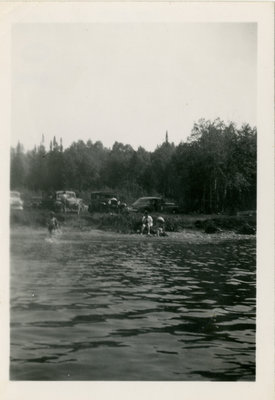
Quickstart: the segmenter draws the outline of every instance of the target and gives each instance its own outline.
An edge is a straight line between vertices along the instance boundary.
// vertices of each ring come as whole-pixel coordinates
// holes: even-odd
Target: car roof
[[[161,199],[161,197],[155,197],[149,196],[151,197],[142,197],[137,200],[137,201],[140,200],[150,200],[157,199]]]
[[[69,193],[74,193],[75,195],[75,192],[73,191],[69,191],[63,190],[65,191],[56,191],[57,195],[58,194],[62,193],[60,194],[66,193],[64,194]]]
[[[113,196],[117,195],[113,192],[97,191],[93,191],[95,192],[91,192],[91,195],[99,194],[100,195],[108,195]]]

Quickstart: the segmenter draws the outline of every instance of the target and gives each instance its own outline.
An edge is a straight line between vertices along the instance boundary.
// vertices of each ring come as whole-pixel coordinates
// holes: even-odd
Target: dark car
[[[75,192],[71,191],[56,191],[45,196],[42,201],[42,207],[50,209],[56,212],[74,212],[79,213],[84,210],[85,207],[82,199],[76,197]]]
[[[26,205],[28,207],[33,209],[37,209],[41,208],[43,199],[42,196],[32,196],[28,201]]]
[[[146,211],[155,212],[153,211],[160,212],[166,212],[175,213],[179,211],[179,207],[176,203],[168,201],[161,197],[142,197],[133,203],[133,204],[131,208],[129,208],[129,211],[142,212]]]
[[[88,209],[89,212],[113,212],[111,211],[118,212],[122,211],[125,209],[126,205],[124,202],[120,201],[118,196],[117,194],[113,192],[101,191],[91,192],[91,198],[90,203]]]

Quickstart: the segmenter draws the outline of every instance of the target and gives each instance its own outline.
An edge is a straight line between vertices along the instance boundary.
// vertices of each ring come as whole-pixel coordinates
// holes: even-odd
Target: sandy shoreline
[[[81,230],[69,227],[62,227],[61,232],[56,236],[56,240],[71,240],[76,241],[89,240],[111,240],[118,241],[122,240],[133,241],[145,241],[176,242],[199,242],[212,243],[229,240],[256,240],[256,235],[248,235],[238,234],[232,231],[224,231],[212,234],[207,234],[201,231],[193,229],[185,229],[179,232],[169,232],[166,237],[158,237],[154,235],[141,235],[137,233],[118,233],[110,231],[95,229],[89,229]],[[31,240],[41,240],[42,237],[48,237],[47,229],[16,226],[18,227],[11,227],[10,234],[11,239],[21,238],[24,236],[25,239]]]

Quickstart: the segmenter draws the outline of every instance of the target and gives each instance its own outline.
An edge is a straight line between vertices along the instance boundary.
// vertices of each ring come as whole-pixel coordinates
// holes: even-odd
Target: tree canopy
[[[167,132],[164,141],[153,152],[149,152],[140,146],[136,151],[128,144],[115,142],[111,149],[104,147],[102,143],[97,140],[94,144],[90,139],[86,143],[80,140],[64,150],[61,137],[59,144],[54,136],[47,151],[44,145],[44,134],[40,145],[32,150],[25,152],[20,142],[15,148],[11,148],[11,158],[10,181],[12,189],[22,190],[26,189],[45,192],[55,190],[71,189],[79,192],[98,190],[105,188],[109,188],[121,193],[130,201],[139,196],[159,194],[178,201],[185,212],[198,212],[209,213],[234,211],[244,209],[256,208],[256,196],[257,136],[256,128],[251,128],[247,123],[238,129],[233,122],[226,124],[219,119],[212,121],[202,119],[195,123],[189,138],[177,146],[169,142]]]

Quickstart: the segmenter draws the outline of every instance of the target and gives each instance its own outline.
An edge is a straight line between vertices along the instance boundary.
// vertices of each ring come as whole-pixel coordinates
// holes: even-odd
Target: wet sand
[[[201,231],[192,229],[186,229],[179,232],[167,232],[167,236],[163,237],[158,237],[155,235],[142,235],[138,233],[131,233],[127,234],[95,229],[75,229],[68,227],[63,227],[59,233],[53,236],[53,240],[73,240],[78,241],[85,238],[85,239],[89,238],[93,240],[113,240],[117,241],[121,240],[146,241],[150,240],[154,241],[179,242],[187,242],[212,243],[229,240],[256,240],[256,235],[248,235],[238,234],[232,231],[224,231],[212,234],[207,234]],[[13,237],[25,235],[30,238],[33,234],[33,238],[41,237],[50,238],[50,237],[46,229],[27,227],[12,227],[9,234]]]

